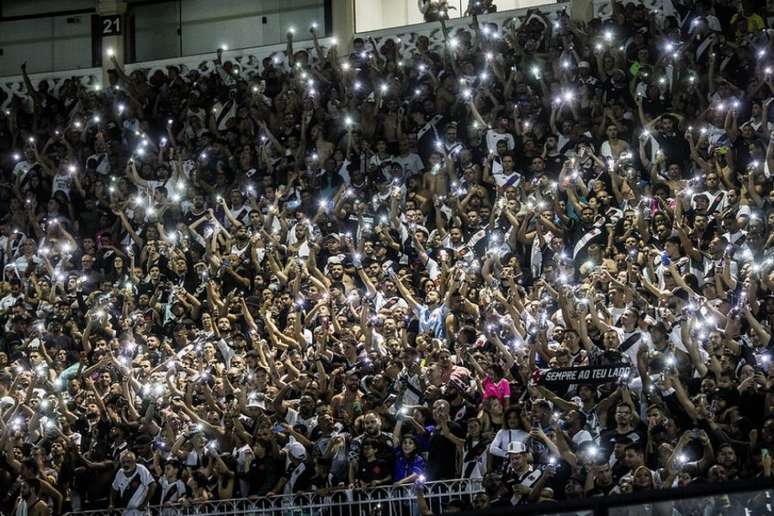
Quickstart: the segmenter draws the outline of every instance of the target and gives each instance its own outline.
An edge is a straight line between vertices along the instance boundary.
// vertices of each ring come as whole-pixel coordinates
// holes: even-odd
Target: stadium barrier
[[[151,516],[189,515],[194,516],[259,516],[263,515],[286,516],[418,516],[420,513],[414,484],[406,484],[353,490],[349,489],[332,490],[328,495],[324,496],[313,493],[303,493],[265,497],[232,499],[165,506],[153,506],[145,510],[144,514]],[[435,514],[443,514],[446,503],[452,500],[462,500],[467,502],[473,494],[482,491],[480,479],[456,479],[424,483],[424,496],[429,506]],[[110,513],[105,510],[71,512],[71,516],[106,516]]]
[[[682,487],[542,503],[523,504],[516,507],[498,507],[459,514],[466,516],[509,516],[513,514],[557,516],[637,516],[656,515],[679,516],[753,516],[774,514],[774,479],[756,479],[718,483],[697,483]],[[247,499],[235,499],[147,508],[143,513],[133,512],[134,516],[141,514],[149,516],[270,516],[421,516],[414,484],[352,490],[348,489],[336,490],[326,496],[309,493]],[[469,506],[473,496],[483,491],[481,479],[456,479],[424,483],[424,497],[432,514],[439,516],[452,511],[447,505],[450,501],[461,501]],[[94,511],[72,512],[71,516],[107,516],[109,511]]]

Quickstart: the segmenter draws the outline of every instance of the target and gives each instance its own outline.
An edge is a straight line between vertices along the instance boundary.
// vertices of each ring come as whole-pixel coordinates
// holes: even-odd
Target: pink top
[[[484,400],[492,397],[496,397],[502,401],[507,398],[510,398],[510,386],[508,381],[503,377],[499,382],[495,383],[488,375],[482,382],[483,390],[483,396]]]

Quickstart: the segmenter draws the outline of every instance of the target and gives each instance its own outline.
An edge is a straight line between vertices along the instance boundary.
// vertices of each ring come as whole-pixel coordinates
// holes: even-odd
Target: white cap
[[[296,459],[305,459],[307,454],[305,449],[303,445],[298,442],[289,442],[283,449],[289,454],[287,455]]]
[[[259,408],[265,410],[265,401],[261,400],[259,400],[256,398],[248,398],[247,408]]]
[[[513,441],[508,444],[507,453],[512,454],[527,453],[527,449],[525,445],[522,441]]]

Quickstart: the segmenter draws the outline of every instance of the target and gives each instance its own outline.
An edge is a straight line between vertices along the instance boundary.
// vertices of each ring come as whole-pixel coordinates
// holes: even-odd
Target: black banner
[[[575,384],[602,384],[622,380],[626,380],[630,377],[632,366],[624,364],[615,364],[613,365],[607,365],[565,368],[559,368],[542,371],[538,379],[539,384],[549,388],[554,387],[564,387]]]

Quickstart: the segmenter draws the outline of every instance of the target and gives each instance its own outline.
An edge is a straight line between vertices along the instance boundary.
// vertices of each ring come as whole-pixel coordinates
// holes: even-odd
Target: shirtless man
[[[333,397],[331,401],[331,406],[335,419],[341,419],[345,413],[348,413],[353,418],[360,414],[356,414],[356,405],[362,404],[362,394],[359,390],[359,376],[354,372],[348,372],[345,377],[344,388],[341,392]]]
[[[607,140],[603,142],[600,148],[600,152],[604,158],[611,158],[616,161],[617,161],[622,154],[630,150],[629,144],[626,141],[619,139],[619,130],[616,124],[612,123],[609,123],[606,129]]]
[[[14,515],[41,516],[50,516],[51,510],[45,501],[40,498],[40,481],[35,478],[23,480],[21,486],[20,495],[13,512]]]

